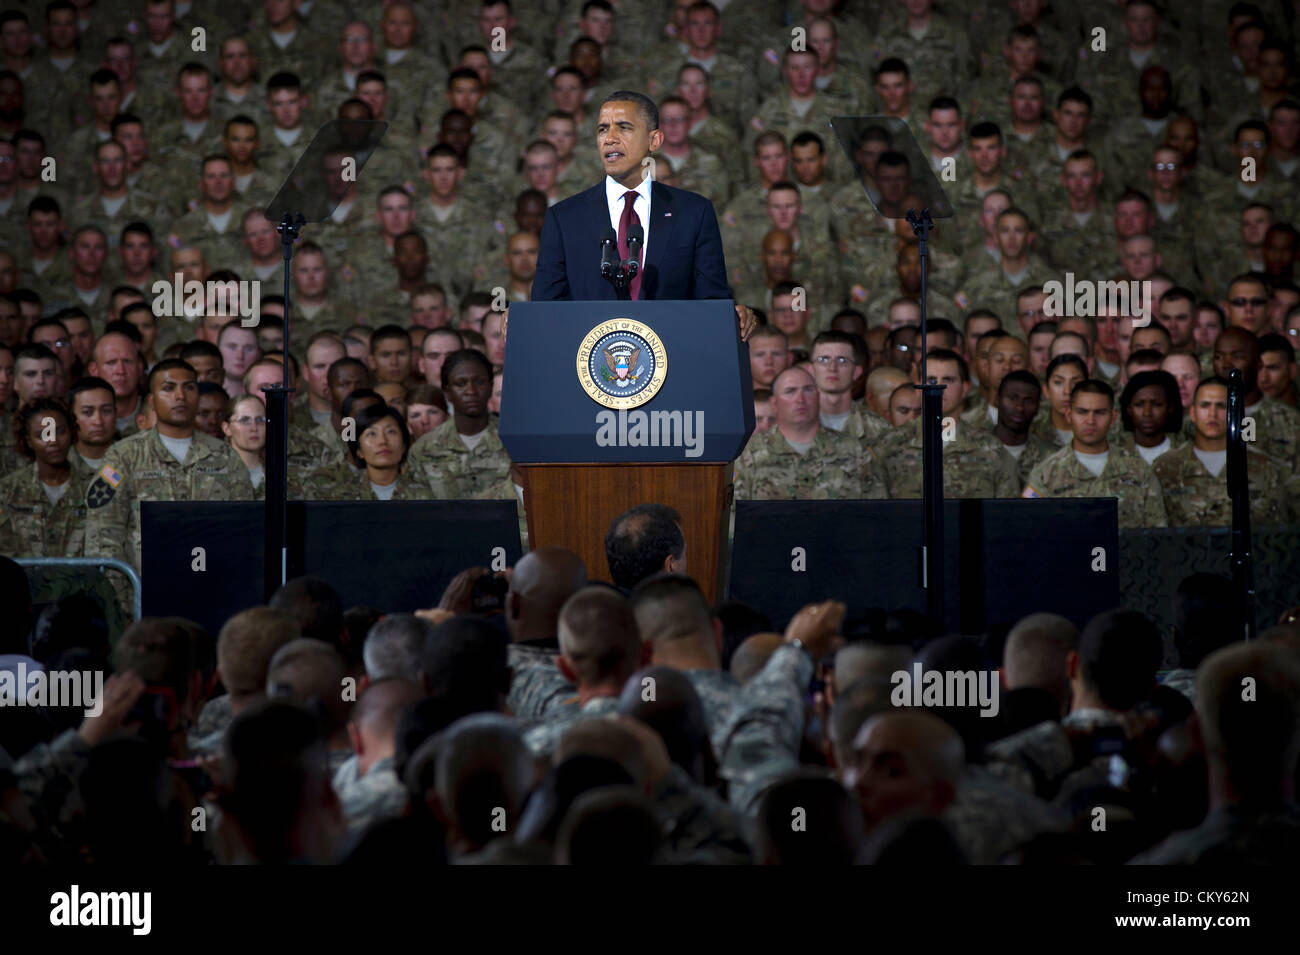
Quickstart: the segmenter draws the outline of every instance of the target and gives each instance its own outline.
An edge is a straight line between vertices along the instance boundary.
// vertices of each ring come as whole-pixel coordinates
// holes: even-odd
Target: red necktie
[[[620,259],[626,261],[629,257],[628,238],[630,227],[633,222],[641,223],[635,211],[634,204],[638,193],[634,191],[627,191],[623,197],[625,205],[620,219],[617,239]],[[641,275],[639,270],[637,276],[631,280],[629,287],[631,299],[635,300],[639,298],[639,292],[641,281]],[[644,240],[638,252],[638,268],[644,260]]]

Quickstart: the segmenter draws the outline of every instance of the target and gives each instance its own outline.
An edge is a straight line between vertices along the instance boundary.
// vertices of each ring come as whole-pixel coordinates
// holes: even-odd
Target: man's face
[[[429,260],[426,244],[417,236],[408,236],[394,243],[393,262],[402,280],[408,282],[417,281],[424,276],[428,266]]]
[[[774,232],[768,234],[764,239],[760,257],[766,276],[774,282],[790,280],[795,255],[792,241],[786,232]]]
[[[465,76],[453,81],[447,95],[451,107],[463,111],[472,117],[476,115],[478,106],[483,94],[481,83],[477,78],[472,78]]]
[[[785,333],[791,340],[798,340],[804,333],[810,318],[810,313],[805,309],[796,310],[793,306],[793,296],[774,296],[770,315],[773,326]]]
[[[1203,351],[1213,349],[1223,327],[1219,315],[1210,309],[1198,309],[1194,316],[1193,338],[1198,350]]]
[[[951,153],[959,147],[964,126],[959,110],[932,110],[925,125],[926,131],[931,138],[935,151],[944,154]]]
[[[1285,231],[1275,230],[1267,233],[1264,241],[1263,254],[1266,270],[1272,275],[1288,275],[1292,271],[1296,257],[1296,246],[1294,238]]]
[[[790,232],[796,228],[801,208],[800,198],[797,192],[785,189],[775,190],[769,192],[767,199],[767,211],[771,222],[776,229]]]
[[[780,375],[774,383],[772,403],[777,425],[784,428],[805,426],[817,419],[819,412],[819,401],[817,387],[811,375],[799,369],[790,369]]]
[[[48,251],[56,246],[62,227],[62,221],[59,213],[49,212],[33,212],[28,216],[27,225],[34,249],[42,251]]]
[[[965,397],[969,390],[969,383],[961,380],[959,367],[956,362],[932,359],[927,361],[926,374],[937,383],[945,386],[941,406],[944,417],[959,413]]]
[[[1291,309],[1300,304],[1300,292],[1280,288],[1276,288],[1270,298],[1269,311],[1269,323],[1271,328],[1280,332],[1285,332],[1285,317]]]
[[[252,75],[254,67],[254,58],[248,45],[242,38],[231,38],[223,42],[219,58],[219,72],[228,85],[241,86],[248,82]]]
[[[557,159],[554,153],[550,150],[540,148],[526,155],[524,165],[524,173],[530,187],[549,195],[555,187],[558,173]]]
[[[1135,5],[1125,9],[1123,16],[1123,24],[1130,43],[1133,47],[1140,49],[1150,45],[1154,41],[1159,19],[1158,15],[1152,7],[1139,5]]]
[[[1158,310],[1158,319],[1170,334],[1171,348],[1180,349],[1191,345],[1192,339],[1193,318],[1192,314],[1193,304],[1189,299],[1172,299],[1160,303]]]
[[[39,176],[44,156],[44,150],[40,142],[28,139],[23,139],[16,144],[16,167],[19,175],[25,180],[30,180]]]
[[[1296,376],[1296,365],[1283,351],[1269,351],[1261,354],[1257,379],[1259,387],[1264,394],[1276,398],[1280,398],[1289,391],[1292,382]]]
[[[1165,357],[1161,364],[1161,369],[1171,374],[1177,383],[1182,407],[1186,409],[1190,408],[1193,394],[1200,378],[1199,364],[1193,356],[1184,354],[1173,354]]]
[[[995,192],[985,197],[982,202],[979,223],[986,235],[996,237],[996,228],[998,219],[1004,211],[1010,208],[1010,198],[1003,193]]]
[[[260,357],[256,333],[253,329],[236,326],[224,330],[220,337],[218,346],[222,354],[223,364],[228,378],[240,379],[250,365]]]
[[[862,726],[852,743],[852,758],[842,771],[843,784],[856,796],[867,831],[873,829],[892,816],[913,811],[932,812],[939,809],[938,782],[922,757],[917,754],[913,739],[898,728],[901,722],[884,717],[872,717]]]
[[[888,418],[893,427],[901,427],[920,417],[922,409],[922,400],[920,391],[912,387],[896,388],[889,400]]]
[[[631,102],[612,101],[601,108],[597,123],[597,145],[602,166],[607,175],[622,183],[642,167],[642,160],[662,145],[663,133],[658,130],[650,131],[635,104]]]
[[[78,442],[93,448],[103,448],[111,444],[116,427],[116,412],[113,392],[99,387],[80,392],[74,400],[73,410],[78,426]]]
[[[113,145],[100,148],[93,164],[94,169],[100,188],[107,193],[120,189],[124,184],[127,172],[127,159],[124,149],[118,146]]]
[[[450,312],[446,307],[444,297],[435,293],[414,295],[411,300],[410,324],[414,328],[420,328],[433,329],[445,327],[449,324]]]
[[[17,59],[25,57],[31,52],[32,44],[31,31],[28,23],[21,20],[10,20],[0,30],[0,46],[5,56]]]
[[[51,359],[22,358],[16,362],[16,387],[20,405],[36,397],[47,397],[56,394],[60,377],[60,369],[57,360]]]
[[[755,162],[762,178],[769,183],[778,181],[786,177],[789,159],[789,154],[783,145],[779,143],[768,143],[759,148]]]
[[[25,336],[26,323],[18,306],[9,302],[0,302],[0,344],[5,344],[16,348],[22,341]]]
[[[890,307],[888,319],[885,328],[889,331],[905,326],[920,327],[920,310],[918,305],[908,302],[904,302]]]
[[[687,14],[686,27],[686,41],[692,49],[702,51],[712,50],[716,43],[720,30],[719,18],[711,11],[702,10]]]
[[[223,144],[226,152],[232,162],[242,165],[252,162],[259,144],[259,138],[256,126],[243,123],[230,124],[223,134]],[[221,165],[216,163],[210,163],[209,168],[214,165]]]
[[[1077,141],[1083,138],[1090,120],[1090,112],[1085,104],[1073,101],[1067,101],[1053,111],[1060,135],[1068,141]]]
[[[46,34],[48,45],[53,49],[62,51],[73,49],[77,39],[77,14],[73,11],[60,9],[47,13],[46,24]],[[165,38],[165,34],[154,41],[159,42]]]
[[[1139,201],[1127,201],[1117,203],[1114,216],[1114,225],[1117,236],[1121,239],[1125,239],[1142,234],[1149,233],[1153,223],[1145,205]]]
[[[72,350],[71,343],[65,328],[54,325],[49,325],[36,330],[31,335],[31,340],[35,343],[44,345],[54,353],[58,359],[64,373],[70,374],[76,358],[75,354]]]
[[[386,118],[386,111],[388,103],[388,91],[385,83],[375,80],[368,80],[358,84],[356,92],[358,98],[364,102],[370,110],[371,118],[378,120]]]
[[[481,332],[484,319],[486,315],[490,310],[490,306],[484,305],[475,305],[463,309],[457,327],[461,329],[467,329]]]
[[[901,202],[911,184],[910,171],[906,165],[879,163],[876,168],[876,179],[882,196],[886,202],[893,203]]]
[[[1106,444],[1106,435],[1114,420],[1114,414],[1111,403],[1104,395],[1086,392],[1082,392],[1072,397],[1070,405],[1070,419],[1074,435],[1079,444],[1085,447],[1098,447]]]
[[[1040,290],[1029,294],[1025,294],[1017,297],[1017,322],[1027,335],[1039,324],[1048,319],[1044,314],[1044,307],[1046,299],[1046,294]]]
[[[229,162],[212,160],[203,166],[200,184],[200,189],[205,200],[215,205],[225,204],[231,198],[234,188],[234,179]]]
[[[1088,203],[1094,199],[1097,188],[1101,180],[1101,174],[1094,161],[1085,159],[1066,162],[1062,178],[1065,189],[1070,198],[1077,202]]]
[[[520,230],[539,235],[544,224],[547,207],[546,201],[542,198],[534,196],[525,196],[517,200],[514,218],[516,224]]]
[[[331,404],[333,409],[340,410],[344,401],[356,389],[369,386],[371,382],[370,375],[363,368],[351,365],[339,369],[335,374],[333,381],[330,385]]]
[[[500,312],[492,311],[484,318],[483,329],[487,357],[495,369],[499,369],[504,365],[505,351],[504,317]],[[499,380],[501,376],[497,375],[494,380]]]
[[[1004,48],[1004,52],[1013,77],[1023,76],[1034,71],[1039,58],[1039,42],[1036,37],[1013,37]]]
[[[198,430],[220,440],[224,440],[224,435],[221,426],[224,421],[224,409],[225,401],[218,392],[199,395],[195,420],[195,425]]]
[[[703,109],[709,94],[709,87],[707,75],[702,69],[689,69],[682,72],[677,86],[676,93],[688,102],[693,112]]]
[[[1047,366],[1050,362],[1051,356],[1050,351],[1053,338],[1053,333],[1043,333],[1039,334],[1031,334],[1029,338],[1029,360],[1028,369],[1036,376],[1041,379],[1045,376]]]
[[[491,396],[492,386],[491,374],[477,361],[461,361],[451,370],[445,392],[449,405],[454,407],[457,413],[463,417],[474,418],[481,417],[487,413],[487,403]]]
[[[770,399],[761,401],[755,399],[754,405],[755,411],[755,434],[766,432],[775,425],[775,414]]]
[[[265,260],[276,253],[279,242],[279,236],[275,227],[262,215],[253,215],[243,222],[242,233],[244,243],[254,258],[260,260]]]
[[[664,134],[664,142],[666,146],[676,149],[688,145],[689,121],[690,110],[686,105],[675,103],[668,103],[660,109],[660,126]]]
[[[1160,265],[1161,259],[1155,248],[1155,242],[1148,236],[1137,236],[1126,241],[1122,247],[1121,262],[1126,272],[1132,279],[1141,280],[1148,278]]]
[[[181,368],[171,368],[155,376],[149,399],[159,423],[183,429],[192,427],[195,423],[199,408],[199,400],[197,378],[188,370]]]
[[[1206,385],[1197,392],[1191,404],[1190,414],[1193,425],[1197,434],[1204,439],[1215,441],[1222,439],[1227,435],[1227,388],[1220,385]]]
[[[1148,177],[1157,189],[1163,192],[1172,192],[1179,187],[1182,177],[1183,160],[1182,155],[1172,148],[1161,148],[1156,151],[1148,172]],[[1149,229],[1144,229],[1140,231],[1149,231]]]
[[[1029,233],[1028,223],[1021,216],[1012,214],[1003,214],[998,218],[996,228],[996,235],[999,248],[1004,260],[1017,260],[1024,254],[1028,243]]]
[[[368,67],[375,56],[373,38],[369,27],[362,23],[350,23],[343,28],[338,47],[339,55],[345,70],[356,72]]]
[[[409,376],[411,367],[411,348],[408,338],[390,337],[373,342],[371,357],[375,373],[375,377],[378,382],[386,382],[401,383]]]
[[[422,368],[425,379],[428,383],[441,387],[441,369],[446,358],[452,351],[458,350],[461,346],[457,338],[451,335],[441,335],[434,332],[426,336],[423,346],[422,357],[423,355]]]
[[[273,91],[268,95],[267,102],[268,109],[271,114],[274,125],[279,128],[288,130],[295,129],[301,124],[302,106],[302,98],[300,90],[286,89],[278,89]]]
[[[1265,161],[1267,154],[1267,139],[1265,131],[1253,128],[1241,129],[1234,140],[1234,151],[1239,161],[1248,158],[1255,160],[1256,164],[1261,164]]]
[[[1226,330],[1217,339],[1214,346],[1213,363],[1214,374],[1227,379],[1232,370],[1240,370],[1248,390],[1257,382],[1258,344],[1251,337],[1237,333],[1231,330]]]
[[[1284,151],[1289,154],[1295,153],[1300,143],[1300,110],[1288,108],[1275,108],[1269,120],[1268,128],[1274,149]]]
[[[1172,92],[1169,78],[1163,70],[1153,69],[1144,73],[1140,81],[1140,96],[1142,104],[1148,115],[1157,118],[1162,118],[1168,114],[1172,96]]]
[[[810,52],[806,54],[788,54],[782,72],[788,92],[792,97],[807,98],[815,92],[815,84],[818,62],[816,54]]]
[[[414,222],[414,211],[409,194],[388,193],[380,199],[376,217],[383,231],[388,237],[393,238],[411,229]]]
[[[407,424],[413,441],[439,426],[448,419],[447,412],[435,405],[411,404],[407,408]]]
[[[1233,283],[1229,288],[1225,311],[1228,325],[1242,327],[1256,335],[1262,334],[1268,323],[1268,309],[1269,301],[1266,289],[1257,283],[1252,281]]]
[[[855,363],[853,347],[843,343],[824,343],[814,347],[811,357],[813,375],[819,391],[830,394],[844,393],[851,390],[854,382],[862,375],[862,368]]]
[[[1241,236],[1244,243],[1251,248],[1259,248],[1263,245],[1266,234],[1271,223],[1271,217],[1265,209],[1255,207],[1246,210],[1242,213],[1241,228]]]
[[[1005,157],[1005,145],[996,137],[983,137],[970,140],[968,152],[974,167],[979,174],[986,177],[994,175],[999,168]]]
[[[776,376],[791,365],[792,357],[785,343],[776,338],[762,337],[751,342],[750,349],[751,377],[755,387],[770,388]]]
[[[1199,132],[1194,120],[1179,118],[1171,121],[1167,127],[1166,136],[1166,144],[1172,148],[1176,149],[1184,159],[1189,160],[1195,156],[1199,148]]]
[[[793,146],[790,151],[794,174],[800,184],[808,186],[816,186],[822,184],[827,158],[825,152],[815,143]]]
[[[1168,353],[1170,347],[1165,335],[1157,328],[1149,327],[1135,328],[1131,341],[1131,352],[1149,349],[1160,352],[1162,356]]]
[[[74,270],[89,275],[99,275],[102,271],[107,252],[106,242],[103,237],[96,233],[87,231],[80,234],[74,239],[71,250],[71,256]]]
[[[1039,409],[1041,398],[1040,390],[1025,382],[1011,381],[1001,388],[997,398],[998,421],[1016,434],[1027,432]]]
[[[332,364],[345,356],[345,350],[340,342],[325,340],[319,341],[308,349],[304,375],[310,393],[323,402],[329,402],[328,370]]]
[[[449,156],[435,156],[428,161],[424,176],[434,195],[442,201],[452,197],[462,176],[462,169],[456,158]]]
[[[875,87],[887,114],[900,114],[906,110],[913,87],[912,81],[902,73],[882,73],[876,82]]]
[[[1044,104],[1043,93],[1036,85],[1029,83],[1021,83],[1013,87],[1010,99],[1013,119],[1021,123],[1030,124],[1039,122],[1042,117]]]
[[[412,45],[417,25],[413,11],[408,8],[389,6],[384,11],[381,24],[385,45],[391,49],[406,49]]]
[[[608,11],[593,8],[583,17],[579,21],[580,32],[594,40],[603,48],[610,43],[614,30],[614,16]]]
[[[910,327],[894,335],[893,343],[887,346],[886,359],[891,366],[910,374],[914,363],[917,334],[917,330]]]
[[[225,380],[225,374],[221,359],[207,355],[202,356],[195,356],[185,360],[195,369],[199,382],[207,382],[224,386]]]
[[[187,119],[198,120],[207,116],[213,90],[210,77],[205,74],[183,75],[178,82],[177,91],[183,114]]]
[[[581,79],[569,73],[565,73],[556,76],[553,80],[551,86],[552,101],[556,109],[568,113],[576,113],[582,105],[584,93],[584,87]]]
[[[517,233],[510,238],[505,256],[505,261],[512,279],[519,283],[531,281],[536,272],[540,245],[538,237],[531,233]]]
[[[328,281],[328,272],[326,268],[324,256],[319,254],[310,254],[306,255],[298,254],[294,260],[294,276],[296,287],[301,295],[311,298],[316,298],[324,294]]]
[[[122,90],[119,82],[111,82],[100,85],[92,84],[90,95],[91,107],[96,121],[102,126],[107,126],[120,110],[122,99]]]
[[[572,120],[557,117],[546,120],[541,137],[554,146],[560,159],[566,159],[571,155],[577,140],[576,130]],[[667,113],[671,111],[672,115],[679,115],[688,112],[679,107],[674,108],[671,104],[661,112],[661,124],[664,128],[666,137],[668,136],[668,128]],[[686,131],[683,126],[683,136]]]
[[[479,25],[480,33],[485,43],[490,43],[498,36],[508,39],[513,32],[517,20],[511,14],[508,5],[504,3],[494,3],[481,8],[479,16]]]
[[[982,376],[981,383],[987,384],[992,394],[996,394],[996,390],[1007,373],[1013,370],[1024,370],[1028,364],[1028,349],[1025,343],[1008,336],[996,339],[989,348],[987,362],[988,376],[986,383]]]

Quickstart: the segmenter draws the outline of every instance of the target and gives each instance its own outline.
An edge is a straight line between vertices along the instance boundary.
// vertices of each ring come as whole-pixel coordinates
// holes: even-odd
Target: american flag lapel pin
[[[667,218],[672,216],[672,212],[665,212],[664,217]]]

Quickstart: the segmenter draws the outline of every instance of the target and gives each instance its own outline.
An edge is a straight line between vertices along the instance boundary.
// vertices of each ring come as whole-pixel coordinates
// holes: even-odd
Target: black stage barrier
[[[945,623],[950,632],[976,633],[1008,625],[1028,613],[1049,608],[1082,626],[1097,610],[1117,605],[1121,596],[1116,502],[1115,498],[1055,500],[945,500]],[[919,578],[921,510],[920,500],[864,500],[856,501],[737,501],[729,596],[764,611],[781,630],[798,609],[811,601],[833,598],[846,602],[852,617],[871,607],[927,611],[926,595]]]
[[[345,606],[367,605],[389,613],[434,607],[453,575],[470,566],[511,567],[522,554],[515,501],[470,501],[364,502],[288,502],[289,547],[288,576],[315,575],[333,585]],[[141,505],[143,608],[145,616],[182,616],[202,624],[214,637],[227,618],[240,610],[263,603],[263,502],[146,502]]]

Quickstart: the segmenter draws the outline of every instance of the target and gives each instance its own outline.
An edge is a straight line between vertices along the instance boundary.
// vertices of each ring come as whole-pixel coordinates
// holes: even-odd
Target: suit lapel
[[[612,285],[599,276],[598,268],[600,261],[600,244],[610,226],[608,205],[604,177],[601,182],[596,186],[588,190],[588,212],[584,218],[590,225],[589,240],[586,245],[591,254],[591,267],[596,275],[595,286],[598,290],[596,300],[614,299],[616,296]]]
[[[659,266],[672,242],[673,230],[676,219],[672,214],[674,211],[671,191],[656,181],[651,188],[652,197],[650,217],[651,223],[648,246],[645,253],[643,278],[641,288],[641,298],[646,299],[657,298],[659,287]]]

